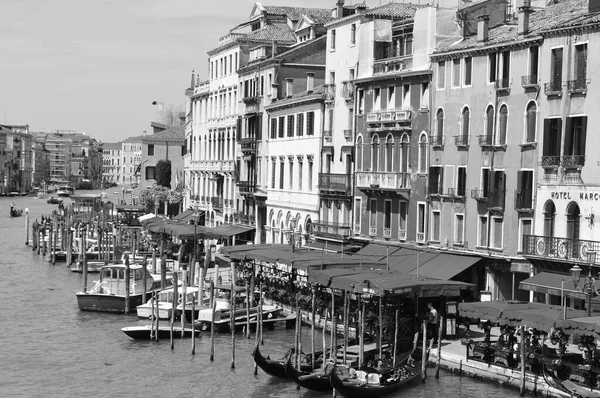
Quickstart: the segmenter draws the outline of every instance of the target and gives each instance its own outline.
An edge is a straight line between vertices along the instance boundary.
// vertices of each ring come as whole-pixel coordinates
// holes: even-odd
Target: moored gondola
[[[300,370],[296,369],[292,362],[292,356],[290,355],[287,360],[285,366],[285,370],[288,378],[289,378],[301,387],[316,391],[329,391],[332,387],[329,378],[329,374],[333,368],[333,363],[328,364],[324,369],[316,369],[312,371]]]
[[[293,351],[293,348],[288,351],[283,358],[279,359],[271,359],[268,357],[265,358],[261,353],[259,347],[260,343],[257,343],[254,349],[252,354],[254,358],[255,363],[266,373],[272,376],[280,378],[287,378],[285,370],[285,364],[288,357],[292,355]]]
[[[396,391],[420,378],[422,370],[420,361],[413,361],[409,360],[405,364],[385,373],[380,373],[375,369],[367,369],[352,372],[352,369],[345,366],[335,366],[334,370],[330,373],[329,379],[332,386],[337,392],[348,398],[371,398],[384,396]],[[343,376],[339,375],[343,372]]]

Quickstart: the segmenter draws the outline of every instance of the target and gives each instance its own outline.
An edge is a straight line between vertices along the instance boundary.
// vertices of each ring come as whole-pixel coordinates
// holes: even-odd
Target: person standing
[[[428,333],[433,340],[433,344],[437,346],[437,334],[439,318],[439,315],[437,311],[433,306],[431,302],[427,304],[428,310]]]

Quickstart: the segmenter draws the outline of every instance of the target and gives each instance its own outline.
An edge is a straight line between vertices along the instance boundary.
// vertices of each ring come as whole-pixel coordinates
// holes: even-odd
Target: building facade
[[[3,186],[3,191],[5,195],[11,192],[28,193],[32,190],[33,160],[32,153],[33,137],[29,132],[29,125],[0,125],[0,141],[4,141],[2,142],[4,162],[0,165],[3,169],[3,180],[0,182]]]
[[[121,149],[121,143],[102,143],[103,157],[103,169],[102,176],[103,186],[106,186],[111,183],[119,184],[121,182],[120,173]]]
[[[131,137],[121,142],[120,156],[122,161],[120,165],[120,179],[122,184],[134,184],[139,183],[140,174],[138,169],[142,161],[142,139],[146,136],[138,136],[136,137]]]
[[[140,168],[141,172],[140,187],[142,188],[156,184],[156,166],[159,161],[163,160],[171,162],[171,188],[175,188],[179,180],[183,175],[183,168],[184,164],[183,160],[186,150],[184,131],[184,127],[175,126],[171,126],[159,132],[149,135],[143,136],[141,139],[142,150]]]

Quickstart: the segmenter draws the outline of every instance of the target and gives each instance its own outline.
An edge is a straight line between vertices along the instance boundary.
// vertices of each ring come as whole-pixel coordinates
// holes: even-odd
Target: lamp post
[[[587,263],[589,266],[589,274],[584,279],[583,284],[580,289],[578,285],[580,281],[581,277],[582,268],[577,265],[573,266],[570,270],[571,276],[576,290],[578,290],[587,294],[587,315],[591,317],[591,300],[593,291],[595,287],[595,281],[592,276],[592,268],[595,263],[596,257],[596,251],[592,250],[588,250],[586,254],[587,258]]]
[[[292,250],[294,253],[295,249],[295,231],[297,222],[296,218],[292,218],[290,221],[289,226],[290,229],[288,233],[289,233],[289,240],[292,247]]]

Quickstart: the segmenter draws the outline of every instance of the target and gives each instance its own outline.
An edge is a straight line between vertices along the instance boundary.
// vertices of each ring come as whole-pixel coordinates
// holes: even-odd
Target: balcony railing
[[[256,150],[256,139],[251,137],[252,138],[243,138],[239,140],[240,145],[242,153],[243,152],[255,152]]]
[[[343,130],[344,138],[348,140],[353,138],[353,133],[352,129],[345,129]]]
[[[471,198],[475,199],[477,201],[484,202],[488,200],[487,195],[487,191],[481,190],[483,189],[477,189],[477,188],[471,190]]]
[[[559,156],[553,156],[555,155],[549,156],[545,155],[541,157],[540,166],[543,167],[548,167],[552,168],[557,167],[560,165],[561,161],[561,157]]]
[[[379,60],[375,60],[373,67],[373,74],[376,75],[399,72],[412,69],[412,55],[408,55],[410,56],[405,56],[392,58],[388,58]]]
[[[257,104],[260,99],[260,97],[258,96],[246,96],[248,97],[243,97],[242,100],[245,104]]]
[[[478,137],[479,145],[482,147],[488,147],[493,145],[493,136],[491,135],[485,134],[487,135],[478,135]]]
[[[335,100],[336,89],[336,85],[334,84],[326,84],[324,85],[325,93],[325,99],[327,102],[331,102]]]
[[[345,81],[347,82],[343,82],[341,93],[342,98],[343,98],[347,101],[352,101],[354,98],[354,83],[350,81]]]
[[[561,95],[562,93],[562,81],[553,81],[544,84],[544,89],[545,93],[547,96],[556,95]]]
[[[587,80],[585,79],[576,79],[578,80],[573,80],[567,81],[567,91],[570,93],[585,93],[587,90]]]
[[[588,251],[600,251],[600,242],[587,240],[564,238],[560,238],[547,236],[531,235],[524,235],[522,249],[523,255],[557,259],[578,262],[587,262],[587,255]]]
[[[429,184],[427,188],[427,195],[431,195],[436,196],[443,195],[443,184],[439,183],[437,184]]]
[[[425,233],[423,232],[417,232],[416,235],[416,242],[419,243],[425,243]]]
[[[521,190],[515,190],[515,210],[520,211],[533,211],[533,189],[523,189]]]
[[[352,192],[352,184],[351,175],[345,174],[340,174],[320,173],[319,176],[318,188],[320,192],[325,194],[332,195],[337,195],[350,196]]]
[[[455,145],[458,147],[467,147],[469,146],[470,136],[468,135],[455,135],[454,137],[455,141]]]
[[[237,184],[239,193],[242,195],[247,195],[254,194],[255,192],[256,186],[254,182],[250,181],[238,181]]]
[[[445,140],[445,136],[443,135],[433,135],[429,137],[430,143],[433,147],[443,147]]]
[[[223,207],[223,198],[221,197],[211,197],[211,204],[214,210],[215,209],[222,209]]]
[[[539,86],[538,81],[538,75],[536,74],[534,75],[526,75],[521,77],[521,82],[522,86],[526,88]]]
[[[370,225],[369,230],[369,236],[373,237],[377,236],[377,228],[375,227],[371,227]]]
[[[510,90],[511,80],[513,79],[509,78],[502,78],[504,79],[499,79],[495,81],[494,86],[495,90],[498,91],[505,91]]]
[[[351,236],[351,228],[350,224],[345,223],[325,222],[318,222],[313,224],[313,231],[315,235],[343,237],[344,238]]]
[[[561,162],[560,160],[561,165],[565,168],[580,168],[584,166],[585,162],[585,156],[583,155],[566,155],[561,157]]]
[[[355,173],[357,179],[356,184],[357,188],[362,189],[400,190],[406,190],[410,189],[411,181],[409,173],[385,172],[362,172],[360,171]]]
[[[487,203],[488,209],[494,210],[503,211],[505,207],[505,194],[506,194],[505,190],[494,190],[492,195],[488,195]]]
[[[466,195],[466,189],[464,188],[448,188],[448,196],[452,198],[458,198],[460,199],[465,197]]]
[[[398,236],[399,240],[406,240],[407,236],[407,232],[406,229],[399,229],[398,232]]]

